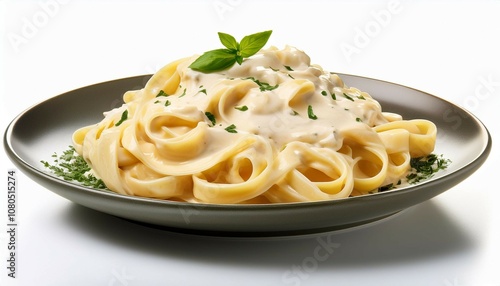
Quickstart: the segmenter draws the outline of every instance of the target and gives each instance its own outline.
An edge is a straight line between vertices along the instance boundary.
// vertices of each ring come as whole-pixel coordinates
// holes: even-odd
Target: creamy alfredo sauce
[[[279,50],[274,47],[266,49],[247,59],[240,65],[236,64],[228,70],[212,73],[202,73],[188,68],[192,60],[180,64],[177,69],[181,77],[180,84],[175,96],[168,97],[171,109],[177,109],[176,113],[188,116],[204,116],[200,112],[207,109],[210,103],[206,93],[212,90],[222,90],[226,84],[230,89],[236,81],[246,82],[241,89],[241,97],[235,96],[220,103],[225,114],[221,114],[223,121],[218,120],[212,128],[226,128],[233,124],[235,132],[256,134],[269,139],[278,150],[288,143],[294,141],[306,142],[321,147],[328,147],[336,150],[341,147],[342,141],[339,137],[346,130],[359,129],[361,124],[367,128],[387,122],[391,115],[382,113],[380,105],[366,93],[354,88],[347,88],[337,75],[324,71],[319,65],[311,65],[309,56],[302,51],[288,45],[285,49]],[[207,123],[211,124],[206,118]]]

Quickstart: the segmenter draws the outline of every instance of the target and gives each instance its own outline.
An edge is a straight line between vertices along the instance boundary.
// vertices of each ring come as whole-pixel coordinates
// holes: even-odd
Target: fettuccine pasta
[[[367,93],[345,85],[339,76],[310,63],[310,58],[302,51],[289,46],[282,49],[271,47],[223,71],[204,73],[188,68],[197,57],[189,57],[172,62],[156,72],[142,89],[125,92],[123,97],[124,105],[104,113],[102,122],[76,130],[73,136],[73,144],[76,150],[88,163],[97,177],[102,179],[108,188],[120,194],[191,202],[221,204],[302,202],[338,199],[375,192],[382,186],[397,182],[409,172],[411,158],[427,155],[433,151],[436,138],[436,126],[428,120],[405,120],[398,114],[382,112],[380,104]]]

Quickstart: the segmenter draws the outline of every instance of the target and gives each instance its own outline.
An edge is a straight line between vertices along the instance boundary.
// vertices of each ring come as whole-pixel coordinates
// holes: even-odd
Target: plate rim
[[[356,228],[360,226],[378,221],[433,198],[460,183],[479,169],[488,158],[492,147],[492,138],[488,129],[482,121],[471,112],[445,99],[421,90],[385,80],[351,74],[337,73],[342,79],[348,78],[357,79],[375,84],[389,85],[411,91],[441,103],[446,107],[454,108],[468,116],[471,124],[482,145],[473,150],[476,156],[469,158],[453,169],[417,184],[373,194],[322,201],[258,204],[223,204],[195,203],[143,197],[120,194],[109,190],[98,189],[67,181],[28,161],[16,151],[14,139],[17,123],[27,114],[38,107],[83,89],[118,84],[122,81],[127,84],[132,84],[136,81],[147,81],[152,75],[146,74],[114,79],[76,88],[40,101],[30,106],[13,118],[6,128],[2,141],[8,158],[26,175],[42,187],[74,203],[145,226],[154,226],[158,228],[188,234],[231,237],[272,237],[297,235]],[[197,218],[195,223],[181,222],[180,217],[186,218],[182,212],[188,210],[199,210],[203,215],[207,215],[216,222],[208,224],[205,218]],[[275,214],[279,217],[273,221],[286,222],[293,226],[281,226],[277,229],[271,228],[272,224],[268,222],[261,224],[249,220],[250,216],[269,219],[268,214]],[[347,218],[334,218],[330,220],[315,221],[313,226],[305,226],[312,217],[309,213],[318,214],[338,214],[347,215]],[[359,204],[374,207],[365,213],[351,215],[350,208],[360,209]],[[143,212],[148,207],[147,214],[124,214],[119,207],[134,208]],[[238,216],[237,220],[244,224],[245,229],[240,229],[238,224],[231,222],[226,218],[221,219],[222,215]],[[290,221],[289,216],[294,214],[306,215],[300,222]],[[387,201],[396,203],[397,207],[384,207]],[[168,214],[177,218],[159,218],[159,216]],[[409,111],[416,110],[409,106],[405,106]],[[398,105],[397,100],[391,103]]]

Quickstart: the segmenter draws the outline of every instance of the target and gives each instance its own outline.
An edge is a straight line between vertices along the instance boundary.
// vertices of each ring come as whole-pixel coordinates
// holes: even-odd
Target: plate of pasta
[[[250,236],[299,234],[347,228],[379,220],[438,195],[462,181],[479,168],[489,155],[491,138],[485,126],[471,113],[440,98],[418,90],[390,82],[359,76],[330,72],[312,62],[306,53],[294,47],[259,49],[238,59],[246,50],[233,53],[231,44],[223,41],[228,48],[209,55],[187,57],[169,63],[152,75],[141,75],[90,85],[53,97],[30,108],[14,119],[5,132],[4,145],[11,160],[31,178],[48,189],[78,204],[132,221],[173,230],[195,233]],[[424,177],[415,172],[415,165],[424,162],[422,158],[434,159],[425,166],[436,172]],[[224,57],[223,65],[207,70],[206,59],[213,61],[213,56]],[[63,152],[57,167],[47,163],[52,151]]]

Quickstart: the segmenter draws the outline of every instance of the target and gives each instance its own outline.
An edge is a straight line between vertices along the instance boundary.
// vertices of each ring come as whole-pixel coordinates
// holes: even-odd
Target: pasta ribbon
[[[142,89],[127,91],[123,96],[123,106],[104,112],[101,122],[76,129],[72,138],[75,149],[86,160],[96,177],[101,178],[109,189],[120,194],[197,203],[222,204],[250,204],[303,202],[339,199],[376,192],[382,186],[400,181],[409,171],[411,158],[427,155],[433,151],[436,139],[437,127],[430,121],[422,119],[404,120],[401,115],[382,111],[382,106],[366,92],[346,85],[338,75],[323,70],[321,66],[311,64],[309,56],[296,48],[288,46],[281,50],[274,47],[262,50],[239,64],[218,72],[204,73],[188,68],[197,57],[189,57],[177,60],[158,70]]]

